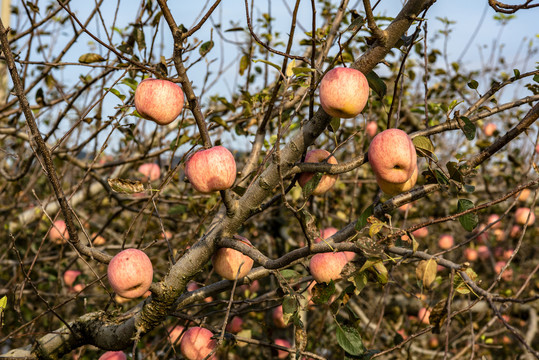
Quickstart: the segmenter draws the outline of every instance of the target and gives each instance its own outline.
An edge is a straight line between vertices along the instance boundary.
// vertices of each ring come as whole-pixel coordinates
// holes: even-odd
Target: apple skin
[[[476,249],[470,248],[465,248],[464,251],[464,255],[467,261],[473,262],[477,260],[479,256],[478,252]]]
[[[388,195],[393,196],[400,194],[409,190],[414,187],[417,181],[418,175],[418,170],[416,166],[411,178],[406,181],[405,183],[399,184],[388,182],[379,177],[376,177],[377,184],[384,193]]]
[[[517,194],[517,200],[523,202],[524,202],[528,199],[531,194],[531,190],[527,188],[526,188],[521,191],[521,192]]]
[[[92,233],[91,237],[93,240],[92,244],[95,246],[100,246],[105,244],[106,243],[106,239],[102,236],[101,235],[97,235],[97,233]]]
[[[212,352],[217,346],[217,340],[211,339],[213,334],[210,330],[200,327],[192,327],[185,331],[180,343],[181,352],[187,360],[202,360]],[[218,360],[214,353],[208,360]]]
[[[367,102],[369,94],[369,87],[368,82],[363,73],[356,69],[340,67],[336,67],[328,72],[321,80],[319,92],[321,106],[325,112],[333,117],[346,118],[352,118],[358,115],[363,109]]]
[[[319,243],[323,240],[327,239],[332,236],[339,231],[337,229],[333,227],[327,227],[329,228],[322,229],[320,232],[320,237],[319,237],[315,239],[315,243]],[[356,253],[351,251],[343,251],[342,253],[346,255],[347,261],[352,261],[358,258],[358,257]]]
[[[438,246],[442,249],[446,250],[449,249],[454,246],[454,239],[452,235],[448,234],[442,234],[438,241]]]
[[[77,270],[66,270],[63,276],[64,282],[68,287],[72,287],[78,276],[81,275],[81,272]]]
[[[234,316],[227,324],[226,329],[227,332],[234,333],[239,333],[243,328],[243,324],[244,322],[242,318],[238,316]]]
[[[426,227],[422,227],[424,228],[420,228],[412,232],[413,236],[417,238],[424,238],[428,236],[429,232],[428,228]]]
[[[167,80],[148,78],[140,82],[135,92],[134,101],[137,112],[144,118],[155,122],[160,125],[167,125],[176,119],[182,111],[184,104],[184,96],[183,92],[179,86]]]
[[[196,290],[200,288],[199,284],[193,281],[191,281],[187,284],[186,289],[186,290],[191,292]],[[213,297],[209,296],[209,297],[204,298],[204,302],[211,302],[213,301]]]
[[[159,179],[161,174],[161,171],[158,164],[154,163],[146,163],[139,166],[138,171],[139,172],[144,175],[144,177],[143,181],[148,181],[148,180],[152,182]]]
[[[65,221],[61,220],[55,220],[52,227],[49,233],[49,239],[56,244],[60,244],[64,243],[69,239],[69,235]]]
[[[291,348],[292,346],[290,342],[284,339],[277,338],[279,339],[275,339],[274,343],[277,345],[282,346],[287,348]],[[286,359],[289,355],[290,353],[287,351],[281,350],[277,350],[278,355],[277,356],[278,359]]]
[[[138,298],[148,291],[152,282],[153,276],[153,269],[151,261],[143,251],[136,249],[127,249],[122,251],[113,257],[108,266],[107,273],[109,282],[115,293],[122,297],[130,299]]]
[[[421,323],[428,325],[430,324],[430,310],[427,309],[423,307],[419,309],[418,314],[418,318]]]
[[[487,245],[481,245],[477,247],[477,251],[478,255],[481,260],[487,260],[490,256],[490,251]]]
[[[168,338],[171,344],[178,344],[180,343],[184,333],[184,327],[180,325],[178,325],[174,327],[170,327],[168,330]]]
[[[515,220],[517,224],[523,225],[527,223],[528,226],[532,225],[535,221],[535,215],[530,209],[525,207],[520,207],[522,208],[518,208],[515,212]],[[530,217],[528,221],[528,213]]]
[[[318,284],[323,282],[328,283],[332,280],[336,280],[341,278],[340,273],[345,265],[348,261],[346,255],[342,252],[329,252],[325,253],[320,253],[316,254],[311,258],[309,268],[311,274]]]
[[[219,248],[212,258],[212,264],[217,274],[228,280],[235,280],[237,275],[238,279],[245,277],[253,267],[254,261],[249,257],[236,250],[229,248]],[[249,245],[251,245],[250,241],[243,237],[235,235],[237,239]],[[237,272],[241,264],[241,269],[239,273]]]
[[[185,165],[185,173],[187,178],[193,187],[199,192],[206,194],[216,191],[229,189],[233,185],[236,178],[236,165],[234,157],[229,150],[222,146],[217,146],[209,149],[197,151],[187,161]]]
[[[329,157],[330,158],[326,161],[330,164],[338,164],[337,160],[327,151],[323,149],[313,149],[307,153],[304,162],[307,163],[318,163],[322,162]],[[332,187],[333,187],[338,177],[337,175],[332,175],[324,174],[321,178],[319,183],[312,193],[314,195],[321,195],[328,191]],[[307,183],[314,175],[314,173],[307,172],[301,174],[298,180],[299,185],[303,188]]]
[[[377,134],[378,130],[378,126],[376,121],[369,121],[366,126],[365,130],[368,136],[372,138]]]
[[[488,218],[487,223],[490,224],[495,222],[498,221],[498,222],[491,227],[491,229],[497,229],[501,228],[502,224],[500,220],[499,222],[500,216],[496,214],[491,214]]]
[[[120,351],[108,351],[99,357],[99,360],[126,360],[127,358],[124,352]]]
[[[278,305],[272,312],[272,320],[274,324],[277,328],[287,328],[289,325],[285,323],[283,316],[283,309],[282,305]]]
[[[369,162],[378,181],[381,180],[386,183],[397,184],[402,184],[407,182],[417,170],[417,157],[415,148],[412,142],[406,133],[399,129],[392,128],[384,131],[376,135],[371,142],[369,147],[368,154]]]
[[[488,124],[484,126],[483,131],[484,132],[486,136],[490,137],[490,136],[494,135],[494,134],[497,129],[497,128],[496,124],[492,123],[488,123]]]

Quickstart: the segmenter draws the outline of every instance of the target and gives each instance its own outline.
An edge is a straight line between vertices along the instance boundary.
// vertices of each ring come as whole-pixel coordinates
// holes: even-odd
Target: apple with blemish
[[[110,262],[108,266],[107,273],[109,282],[115,293],[125,298],[131,299],[139,297],[149,290],[153,277],[153,269],[151,261],[143,251],[136,249],[126,249],[115,255]]]
[[[254,261],[249,257],[236,250],[229,248],[219,248],[212,258],[212,263],[216,273],[226,279],[231,280],[242,278],[246,276],[253,267]],[[243,237],[236,235],[235,238],[240,241],[250,246],[252,246],[250,241]]]
[[[324,111],[332,117],[345,118],[352,118],[358,115],[364,108],[367,102],[369,94],[369,84],[364,74],[360,71],[352,68],[336,67],[326,73],[320,83],[319,95],[321,105]]]
[[[199,192],[206,194],[217,191],[229,189],[233,185],[236,178],[236,165],[234,157],[229,150],[222,146],[216,146],[209,149],[200,150],[195,153],[186,161],[185,168],[185,173],[186,177],[193,187]]]
[[[323,149],[315,149],[310,151],[306,154],[304,162],[307,163],[319,163],[324,161],[327,159],[328,164],[337,164],[337,160],[327,151]],[[337,175],[333,175],[323,174],[318,184],[311,194],[316,195],[321,195],[328,191],[329,189],[333,187],[338,177]],[[306,172],[300,175],[298,181],[299,184],[302,188],[306,186],[307,182],[313,178],[314,173]]]
[[[140,82],[135,92],[134,101],[137,112],[144,118],[155,122],[160,125],[167,125],[176,119],[182,111],[184,104],[184,95],[182,89],[174,83],[167,80],[148,78]]]

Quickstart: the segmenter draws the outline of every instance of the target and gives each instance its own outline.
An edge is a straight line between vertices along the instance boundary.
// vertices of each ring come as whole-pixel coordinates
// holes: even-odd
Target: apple
[[[467,248],[465,249],[464,250],[464,255],[467,261],[473,262],[477,260],[479,255],[477,250],[472,248]]]
[[[366,125],[365,130],[368,136],[372,138],[375,136],[378,131],[378,126],[376,121],[368,121]]]
[[[517,194],[517,200],[523,202],[524,202],[528,199],[531,194],[531,190],[528,188],[526,188]]]
[[[184,94],[180,87],[174,83],[167,80],[148,78],[140,82],[135,92],[134,101],[137,112],[144,118],[155,122],[160,125],[167,125],[176,119],[179,115],[183,108],[184,102]]]
[[[518,208],[515,212],[515,220],[517,224],[524,225],[527,223],[528,226],[532,225],[535,221],[535,215],[530,209],[525,207],[520,207],[522,208]],[[528,220],[528,216],[529,214],[529,218]]]
[[[539,155],[539,144],[537,144],[535,148],[536,153],[538,153]]]
[[[324,161],[327,159],[328,164],[337,164],[337,160],[327,151],[323,149],[314,149],[306,153],[304,163],[319,163]],[[314,195],[322,195],[332,187],[333,187],[337,179],[338,175],[333,175],[323,174],[317,186],[312,193]],[[303,188],[307,183],[314,175],[314,173],[306,172],[300,175],[298,181],[299,185]]]
[[[243,324],[244,322],[242,318],[238,316],[234,316],[233,318],[229,320],[226,327],[226,331],[232,333],[239,333],[243,328]]]
[[[108,351],[99,357],[99,360],[126,360],[127,358],[124,352],[120,351]]]
[[[507,261],[508,260],[513,256],[514,250],[510,249],[508,249],[503,251],[502,258]]]
[[[430,324],[430,319],[429,321],[430,315],[430,310],[429,310],[424,307],[423,307],[419,309],[418,314],[418,318],[421,323],[428,325]]]
[[[513,225],[512,229],[511,227],[510,236],[512,238],[518,238],[522,234],[522,230],[521,230],[520,226],[516,225]]]
[[[146,163],[139,166],[138,171],[139,172],[144,176],[143,181],[145,182],[149,180],[151,182],[159,179],[161,174],[161,171],[159,165],[155,163]]]
[[[217,346],[217,340],[211,339],[213,334],[210,330],[200,327],[190,327],[184,334],[181,340],[180,345],[181,352],[187,360],[201,360],[206,358]],[[208,360],[218,360],[214,353]]]
[[[186,289],[186,290],[191,292],[196,290],[200,288],[200,287],[196,282],[192,281],[191,281],[187,284]],[[213,297],[209,296],[204,299],[204,301],[208,303],[213,301]]]
[[[177,326],[168,328],[168,338],[171,344],[178,344],[180,343],[184,333],[185,329],[182,325],[178,325]]]
[[[490,136],[494,135],[494,134],[497,129],[497,128],[496,124],[492,123],[489,123],[483,127],[483,132],[484,132],[486,136],[490,137]]]
[[[341,278],[340,273],[348,260],[343,252],[328,252],[326,253],[320,253],[316,254],[311,258],[309,268],[311,274],[318,284],[323,282],[328,283],[332,280],[336,280]]]
[[[53,222],[53,226],[49,232],[49,239],[55,243],[56,244],[60,244],[64,243],[69,239],[69,235],[65,221],[61,220],[57,220]]]
[[[481,245],[477,247],[477,251],[479,258],[483,260],[487,260],[490,256],[490,251],[487,245]]]
[[[236,250],[229,248],[219,248],[212,258],[212,263],[216,273],[226,279],[231,280],[242,278],[248,274],[253,267],[254,261],[249,257]],[[243,237],[235,235],[238,240],[251,246],[251,242]],[[241,264],[241,269],[238,275],[238,272]]]
[[[277,338],[279,339],[275,339],[274,343],[277,345],[288,348],[291,348],[292,346],[290,342],[285,339]],[[288,351],[282,350],[277,350],[277,354],[278,359],[286,359],[289,355],[290,354]]]
[[[503,229],[498,228],[493,231],[494,238],[495,237],[496,242],[500,242],[505,240],[505,233]]]
[[[416,183],[412,179],[411,183],[407,183],[413,176],[417,176],[417,157],[415,148],[411,140],[405,132],[401,130],[392,128],[384,131],[376,135],[371,142],[368,151],[368,158],[379,185],[383,180],[383,186],[390,192],[390,183],[396,186],[407,187],[411,188]],[[410,185],[413,181],[414,184]]]
[[[105,244],[106,242],[105,238],[103,236],[99,235],[96,234],[98,233],[92,233],[91,237],[93,240],[92,242],[94,246],[100,246]]]
[[[188,180],[198,192],[205,193],[210,193],[216,191],[229,189],[233,185],[236,178],[236,165],[233,154],[223,146],[216,146],[209,149],[197,151],[186,161],[185,168],[185,173]]]
[[[428,228],[426,227],[422,227],[424,228],[420,228],[412,232],[412,235],[417,238],[424,238],[428,236],[429,232]]]
[[[438,241],[438,246],[442,249],[446,250],[449,249],[454,246],[454,239],[452,235],[448,234],[444,234],[442,235],[441,235]]]
[[[383,178],[375,177],[378,185],[384,193],[393,196],[407,191],[414,187],[417,181],[418,175],[418,170],[416,166],[411,178],[404,183],[400,184],[396,184],[388,182],[382,179]]]
[[[367,80],[363,73],[356,69],[340,67],[336,67],[325,74],[320,83],[319,93],[321,106],[326,113],[333,117],[346,118],[352,118],[358,115],[363,109],[367,102],[369,94],[369,85]]]
[[[283,314],[283,309],[282,305],[280,305],[273,309],[272,314],[272,319],[275,326],[279,328],[287,328],[289,325],[284,321]]]
[[[501,278],[505,281],[511,281],[513,278],[513,271],[509,266],[502,274]],[[497,275],[498,274],[502,271],[502,270],[506,263],[505,261],[499,261],[497,262],[496,263],[494,269]]]
[[[320,237],[319,237],[315,239],[315,243],[318,243],[332,236],[339,231],[337,229],[333,227],[329,227],[321,230],[320,231]]]
[[[488,230],[484,232],[483,232],[487,225],[485,224],[480,224],[474,231],[474,233],[481,233],[476,239],[478,243],[483,244],[481,243],[486,243],[488,240]]]
[[[72,288],[73,291],[78,293],[79,292],[83,291],[85,288],[85,286],[86,285],[78,283],[80,284],[75,284]]]
[[[76,280],[76,279],[80,274],[81,276],[81,272],[77,270],[66,270],[63,276],[64,282],[68,287],[72,287],[72,286]]]
[[[143,251],[136,249],[126,249],[115,255],[110,262],[108,266],[107,273],[109,282],[114,291],[119,295],[125,298],[133,299],[142,296],[145,292],[149,290],[153,277],[153,269],[151,261]]]
[[[398,206],[398,210],[404,213],[407,211],[410,211],[412,209],[413,205],[412,203],[407,203],[403,205],[402,204],[399,208]]]
[[[501,222],[499,221],[498,220],[500,219],[500,216],[496,214],[491,214],[488,218],[487,223],[490,224],[494,223],[494,222],[498,221],[496,224],[495,224],[490,228],[493,229],[497,229],[501,228]]]

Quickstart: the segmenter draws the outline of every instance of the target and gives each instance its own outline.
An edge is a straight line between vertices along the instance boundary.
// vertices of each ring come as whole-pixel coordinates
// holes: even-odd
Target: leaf
[[[296,60],[294,59],[291,61],[290,61],[286,68],[285,75],[288,77],[290,77],[294,75],[293,68],[294,68],[296,64]]]
[[[386,95],[387,89],[387,87],[385,83],[374,71],[370,71],[366,76],[369,86],[380,98],[382,98]]]
[[[365,209],[359,217],[356,224],[355,229],[358,231],[362,230],[367,224],[367,219],[372,215],[373,215],[374,208],[374,204],[371,204],[370,206]]]
[[[440,170],[436,169],[434,170],[434,174],[438,183],[442,185],[449,185],[449,180]]]
[[[247,55],[243,55],[240,60],[239,72],[240,76],[242,76],[247,68],[249,64],[249,58]]]
[[[371,224],[370,228],[369,229],[369,236],[372,238],[378,233],[380,232],[385,225],[386,224],[378,220]]]
[[[297,271],[290,269],[286,269],[279,271],[280,275],[285,279],[288,280],[296,278],[300,278],[302,276]]]
[[[436,278],[437,270],[437,262],[433,259],[424,260],[419,262],[416,268],[416,276],[423,284],[424,288],[430,289],[432,284]]]
[[[214,42],[210,40],[202,44],[199,49],[199,54],[203,57],[208,54],[213,47],[214,46]]]
[[[461,119],[464,123],[464,127],[463,125],[462,130],[469,141],[473,140],[475,138],[476,128],[475,124],[471,122],[468,118],[464,116],[460,116],[460,121]]]
[[[424,136],[418,136],[414,138],[413,137],[412,141],[416,149],[417,155],[420,156],[425,157],[430,156],[434,154],[434,146],[429,138],[428,138]]]
[[[447,316],[447,312],[445,311],[447,302],[447,298],[444,298],[437,303],[432,309],[429,316],[429,323],[434,326],[433,333],[439,333],[440,329],[444,322]]]
[[[308,67],[294,67],[292,70],[295,76],[304,75],[306,75],[310,73],[311,72],[316,72],[316,70]]]
[[[474,89],[474,90],[478,88],[478,82],[476,80],[472,80],[467,84],[469,88]]]
[[[520,71],[517,69],[513,69],[514,75],[515,75],[515,79],[519,79],[520,77]]]
[[[93,53],[88,53],[80,56],[78,60],[80,63],[91,64],[89,63],[100,62],[105,61],[105,60],[101,55]]]
[[[322,173],[315,173],[311,179],[306,183],[303,189],[303,192],[304,198],[309,198],[320,182],[321,179],[323,175]]]
[[[251,60],[255,63],[261,62],[271,66],[278,70],[279,72],[281,71],[281,67],[269,61],[263,59],[259,59],[257,60]]]
[[[358,330],[352,327],[346,326],[339,326],[338,324],[336,334],[338,344],[348,353],[352,355],[357,356],[362,355],[366,350],[363,344],[362,339],[360,335]]]
[[[459,169],[456,162],[453,162],[451,161],[446,164],[450,178],[458,182],[463,182],[463,178],[462,174]]]
[[[144,32],[141,26],[136,26],[134,30],[134,34],[135,40],[137,44],[139,51],[141,51],[146,48],[145,37]]]
[[[179,215],[183,214],[187,212],[187,207],[184,205],[181,204],[177,205],[170,207],[168,211],[168,215]]]
[[[341,121],[341,119],[337,117],[332,117],[332,118],[329,124],[328,129],[334,133],[339,129]]]
[[[534,81],[539,83],[539,74],[535,74],[537,75],[534,75],[533,79]]]
[[[319,305],[327,303],[336,291],[334,282],[330,280],[329,284],[321,283],[316,283],[312,290],[312,300],[314,303]]]
[[[7,307],[7,296],[5,295],[1,298],[0,299],[0,326],[3,326],[4,324],[4,320],[3,314]]]
[[[477,226],[479,222],[478,215],[475,213],[469,213],[459,217],[459,221],[463,228],[469,232],[473,230]],[[472,208],[476,205],[470,200],[466,199],[459,199],[458,201],[457,212],[462,212]]]
[[[387,284],[388,280],[388,270],[380,259],[373,264],[373,266],[368,269],[367,270],[371,272],[376,277],[378,284],[379,282],[382,286],[383,285]]]
[[[283,311],[283,319],[285,324],[289,324],[288,323],[293,315],[297,312],[297,302],[294,297],[288,295],[284,297],[282,305]]]
[[[144,186],[141,181],[136,181],[124,179],[112,179],[110,178],[106,180],[113,191],[119,193],[128,194],[139,193],[144,191]]]
[[[137,85],[138,87],[138,82],[135,80],[131,78],[126,78],[122,79],[121,83],[126,85],[130,87],[133,91],[136,91]]]
[[[368,281],[367,275],[363,270],[362,272],[358,272],[356,273],[352,276],[347,279],[352,282],[354,285],[354,292],[356,296],[359,295],[362,290],[366,285]]]
[[[111,88],[104,88],[105,91],[109,91],[110,92],[116,96],[123,102],[125,100],[126,96],[120,93],[117,89]]]
[[[458,274],[459,275],[455,277],[453,283],[455,291],[459,293],[464,295],[470,293],[471,289],[469,287],[464,281],[461,276],[459,272]],[[471,280],[475,282],[477,278],[477,274],[475,272],[472,268],[466,268],[465,273],[469,276]]]

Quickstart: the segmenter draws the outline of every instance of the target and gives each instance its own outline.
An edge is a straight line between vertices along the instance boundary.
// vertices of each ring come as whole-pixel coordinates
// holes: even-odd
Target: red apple
[[[76,279],[81,273],[80,271],[76,270],[66,270],[63,276],[64,282],[68,287],[72,287],[72,286],[76,280]]]
[[[490,137],[490,136],[494,135],[494,134],[497,129],[497,128],[496,124],[492,123],[487,123],[483,128],[483,130],[486,136]]]
[[[196,282],[192,281],[191,281],[187,284],[186,289],[188,291],[194,291],[200,288],[200,287]],[[213,297],[209,296],[204,299],[204,302],[211,302],[213,301]]]
[[[171,82],[166,80],[147,78],[140,82],[136,89],[134,99],[136,110],[143,118],[154,121],[160,125],[166,125],[175,120],[183,109],[184,101],[184,96],[183,92],[179,86]]]
[[[321,230],[320,231],[320,237],[319,237],[315,239],[315,243],[318,243],[332,236],[339,231],[337,229],[333,227],[329,227]]]
[[[316,254],[311,258],[309,268],[311,274],[316,281],[316,282],[321,283],[323,282],[328,283],[332,280],[336,280],[341,278],[340,273],[347,262],[346,255],[342,252],[330,252],[326,253],[320,253]]]
[[[375,136],[378,130],[378,126],[376,121],[369,121],[368,123],[367,121],[366,129],[365,129],[368,136],[372,138]]]
[[[417,176],[417,157],[414,145],[409,137],[404,131],[397,129],[388,129],[376,135],[371,142],[369,147],[368,156],[369,162],[375,174],[378,184],[382,181],[385,188],[389,191],[390,184],[403,187],[413,176]],[[412,185],[408,184],[405,186],[411,188],[415,183]]]
[[[502,258],[507,261],[508,260],[510,259],[514,252],[514,250],[510,249],[508,249],[503,251]]]
[[[279,339],[275,339],[274,343],[277,345],[288,348],[291,348],[292,346],[290,342],[284,339],[283,339],[277,338]],[[277,350],[278,356],[277,354],[278,359],[286,359],[289,355],[290,354],[288,351],[282,350]]]
[[[504,241],[505,239],[505,233],[503,229],[498,228],[493,231],[493,235],[494,235],[496,241],[499,242]]]
[[[410,211],[412,209],[413,205],[412,203],[407,203],[403,205],[399,207],[398,206],[398,210],[404,213],[407,211]]]
[[[176,325],[178,326],[168,328],[168,338],[171,344],[178,344],[180,343],[184,333],[185,328],[180,325]]]
[[[420,228],[412,232],[413,236],[417,238],[424,238],[428,236],[429,232],[428,228],[426,227],[422,227],[424,228]]]
[[[464,250],[464,255],[467,261],[473,262],[477,260],[479,255],[477,250],[472,248],[467,248],[465,249]]]
[[[513,225],[512,229],[511,227],[510,236],[512,238],[517,238],[521,236],[522,232],[521,227],[517,225]]]
[[[488,218],[487,223],[490,224],[491,224],[500,219],[500,216],[496,214],[491,214]],[[492,229],[496,229],[501,228],[501,221],[499,221],[490,228]]]
[[[483,232],[487,225],[485,224],[480,224],[475,230],[474,228],[474,233],[481,233],[476,239],[478,243],[482,244],[487,242],[488,240],[488,230],[484,232]]]
[[[85,286],[86,285],[78,283],[80,284],[75,284],[72,288],[73,291],[78,293],[79,292],[83,291],[85,288]]]
[[[517,200],[523,202],[524,202],[528,199],[531,194],[531,190],[527,188],[526,188],[517,194]]]
[[[503,273],[501,277],[504,281],[511,281],[513,278],[513,271],[509,266]],[[497,262],[496,262],[494,270],[495,270],[496,274],[499,274],[502,270],[506,263],[505,261],[499,261]]]
[[[232,333],[239,333],[243,328],[243,324],[244,322],[242,318],[238,316],[234,316],[233,318],[229,320],[226,327],[226,331]]]
[[[416,166],[411,178],[404,183],[400,184],[391,183],[386,181],[379,177],[376,177],[377,184],[383,192],[389,195],[393,196],[407,191],[414,187],[417,181],[418,175],[418,170]]]
[[[420,307],[418,314],[418,318],[420,322],[427,325],[430,324],[430,319],[429,321],[430,315],[430,310],[427,309],[423,307],[421,309]]]
[[[109,263],[107,273],[109,282],[114,291],[120,296],[131,299],[139,297],[149,290],[153,277],[153,269],[151,261],[143,251],[136,249],[126,249],[115,255]]]
[[[530,209],[525,207],[521,207],[516,210],[515,215],[515,220],[517,224],[523,225],[527,223],[528,226],[532,225],[535,221],[535,215]],[[528,216],[529,214],[529,218],[528,220]]]
[[[438,246],[442,249],[446,250],[449,249],[454,246],[454,239],[452,235],[448,234],[442,234],[438,241]]]
[[[369,94],[369,87],[368,82],[363,73],[355,69],[340,67],[336,67],[325,74],[320,83],[319,93],[321,106],[326,113],[334,117],[345,118],[352,118],[358,115],[363,109],[367,102]]]
[[[484,260],[488,259],[490,255],[490,251],[488,247],[485,245],[481,245],[477,247],[477,249],[478,255],[480,259]]]
[[[307,152],[304,162],[307,163],[318,163],[322,162],[327,159],[328,164],[337,164],[337,160],[327,151],[322,149],[315,149]],[[330,175],[325,174],[321,178],[317,186],[312,193],[314,195],[322,195],[332,187],[333,187],[337,179],[338,175]],[[298,180],[299,185],[303,188],[307,183],[314,175],[314,173],[307,172],[301,174]]]
[[[283,309],[282,305],[280,305],[273,309],[272,314],[272,319],[275,326],[279,328],[285,328],[289,326],[285,322],[283,316]]]
[[[233,154],[223,146],[217,146],[209,149],[197,151],[187,161],[185,165],[185,173],[188,180],[197,191],[203,193],[210,193],[216,191],[229,189],[233,185],[236,178],[236,165]]]
[[[211,331],[201,327],[190,327],[184,334],[181,340],[180,346],[181,352],[186,359],[191,360],[201,360],[206,358],[217,346],[217,340],[211,339],[213,335]],[[211,360],[218,360],[215,354],[208,359]]]
[[[143,181],[145,182],[149,180],[151,182],[159,179],[161,174],[161,171],[159,165],[155,163],[146,163],[139,166],[138,171],[139,172],[144,176]]]
[[[99,357],[99,360],[126,360],[127,358],[124,352],[120,351],[108,351]]]
[[[96,234],[98,233],[92,233],[91,237],[93,240],[92,242],[94,246],[100,246],[105,244],[106,242],[105,238],[103,236],[99,235]]]
[[[246,276],[253,267],[254,261],[249,257],[236,250],[229,248],[219,248],[212,258],[212,263],[216,273],[226,279],[231,280],[242,278]],[[251,242],[245,238],[240,236],[236,236],[237,239],[251,246]],[[238,272],[241,264],[241,269],[238,275]]]
[[[52,227],[49,233],[49,239],[55,243],[56,244],[60,244],[64,243],[69,239],[69,235],[65,221],[61,220],[55,220]]]

